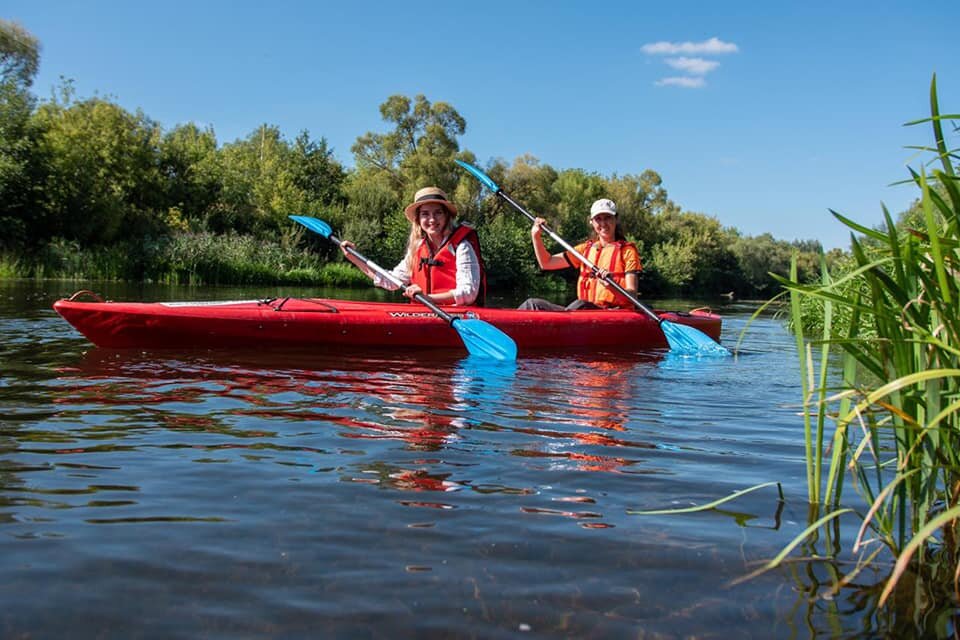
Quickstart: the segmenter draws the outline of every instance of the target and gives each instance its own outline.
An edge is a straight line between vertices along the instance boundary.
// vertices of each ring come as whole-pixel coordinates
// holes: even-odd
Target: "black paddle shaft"
[[[390,280],[399,286],[403,286],[402,282],[390,273],[368,259],[352,247],[343,247],[343,242],[333,234],[329,234],[328,238],[342,248],[382,276]],[[427,307],[442,319],[452,326],[456,318],[444,311],[428,297],[421,293],[414,295],[414,299]]]

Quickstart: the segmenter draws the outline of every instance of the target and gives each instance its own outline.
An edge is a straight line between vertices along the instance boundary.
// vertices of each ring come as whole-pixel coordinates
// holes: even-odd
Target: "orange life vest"
[[[623,255],[625,249],[629,247],[638,253],[636,246],[632,243],[624,241],[617,241],[604,247],[598,242],[589,240],[578,248],[579,252],[600,268],[607,270],[612,278],[622,287],[626,288],[626,280],[625,263]],[[602,307],[632,308],[633,304],[626,298],[593,274],[590,268],[580,263],[580,275],[578,281],[578,299],[587,301]]]
[[[456,251],[461,242],[466,241],[470,243],[477,257],[480,275],[479,289],[476,299],[472,304],[476,306],[484,306],[486,291],[486,274],[477,233],[470,225],[460,224],[456,229],[435,251],[431,251],[430,245],[426,238],[422,239],[415,254],[411,282],[420,286],[424,293],[429,294],[436,292],[440,293],[452,290],[456,287]]]

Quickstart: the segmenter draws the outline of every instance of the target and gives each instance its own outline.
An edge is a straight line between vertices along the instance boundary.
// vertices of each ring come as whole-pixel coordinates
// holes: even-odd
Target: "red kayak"
[[[359,302],[331,299],[290,297],[265,300],[190,302],[107,302],[88,292],[79,292],[70,298],[57,301],[52,308],[97,346],[111,348],[279,347],[404,348],[464,348],[458,333],[425,307],[406,303]],[[621,309],[566,312],[536,311],[474,307],[444,307],[445,311],[457,317],[477,318],[495,326],[513,339],[520,350],[606,347],[633,350],[668,347],[659,325],[642,312]],[[722,318],[706,310],[694,310],[688,313],[657,312],[664,320],[696,328],[717,341],[720,337]]]

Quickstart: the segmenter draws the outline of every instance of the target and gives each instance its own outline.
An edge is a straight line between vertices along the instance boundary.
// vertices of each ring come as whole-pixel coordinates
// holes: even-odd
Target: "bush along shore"
[[[45,279],[145,282],[192,285],[239,284],[278,284],[343,287],[369,286],[369,279],[349,264],[326,260],[306,248],[285,245],[279,242],[235,234],[182,233],[148,242],[122,242],[110,247],[84,247],[75,241],[55,240],[29,255],[0,257],[0,276]]]
[[[20,26],[0,18],[0,276],[117,279],[201,284],[290,283],[315,285],[358,284],[364,279],[331,264],[342,262],[337,251],[327,243],[297,233],[288,215],[312,215],[326,220],[341,238],[352,240],[365,255],[389,269],[401,259],[409,230],[402,211],[418,188],[431,184],[443,188],[459,206],[459,218],[478,228],[492,291],[541,290],[567,286],[568,280],[538,271],[530,244],[528,221],[508,208],[456,165],[455,159],[479,165],[473,152],[460,146],[468,122],[451,104],[395,94],[378,106],[386,131],[361,133],[351,147],[352,167],[338,160],[324,138],[303,131],[290,141],[272,124],[257,124],[245,138],[220,142],[212,126],[184,123],[167,130],[141,111],[130,112],[106,97],[80,98],[66,79],[50,99],[41,100],[30,91],[40,57],[40,43]],[[482,169],[570,241],[587,238],[589,204],[602,196],[615,200],[624,234],[640,248],[644,268],[640,285],[645,295],[720,295],[755,298],[773,296],[778,286],[769,273],[788,274],[791,255],[799,251],[801,276],[817,277],[821,245],[814,240],[783,241],[766,234],[750,237],[704,213],[685,210],[670,198],[662,176],[652,168],[608,177],[582,169],[554,168],[528,155],[510,161],[492,159]],[[844,252],[828,253],[829,262]]]

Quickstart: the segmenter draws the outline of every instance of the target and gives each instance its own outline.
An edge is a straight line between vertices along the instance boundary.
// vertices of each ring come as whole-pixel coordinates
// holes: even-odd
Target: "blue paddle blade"
[[[514,341],[506,334],[491,324],[476,318],[456,318],[452,323],[452,327],[457,330],[470,355],[509,361],[516,360],[517,352],[517,347]]]
[[[500,191],[499,186],[488,176],[479,169],[470,164],[460,160],[455,160],[455,162],[469,172],[483,184],[495,193]]]
[[[515,342],[507,335],[492,325],[476,318],[453,319],[425,297],[421,295],[416,298],[446,321],[458,332],[470,355],[501,360],[516,360],[517,350]],[[288,218],[325,237],[339,243],[332,235],[332,228],[324,221],[316,218],[305,216],[292,215]],[[353,254],[362,259],[359,254],[351,250]]]
[[[663,320],[660,324],[669,344],[671,351],[680,355],[701,356],[730,356],[731,352],[701,331],[692,327]]]
[[[332,233],[332,228],[324,221],[316,218],[296,215],[290,215],[289,218],[297,222],[311,230],[327,238],[329,238]]]

